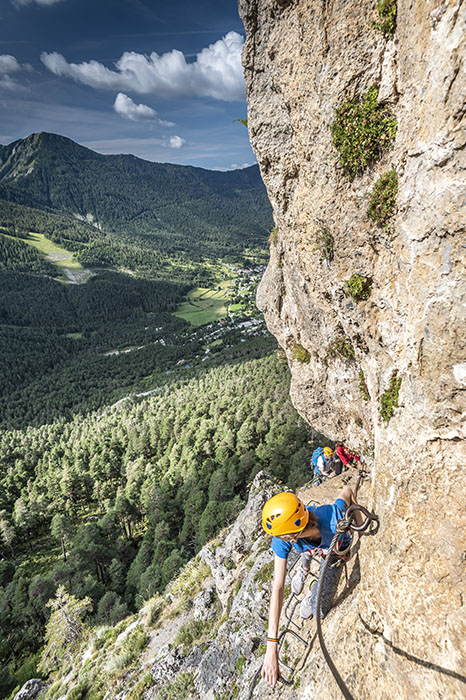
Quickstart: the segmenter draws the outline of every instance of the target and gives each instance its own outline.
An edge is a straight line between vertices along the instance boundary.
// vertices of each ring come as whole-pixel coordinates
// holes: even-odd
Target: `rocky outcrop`
[[[353,625],[331,639],[357,698],[457,698],[465,696],[466,641],[464,524],[465,518],[464,460],[466,364],[465,343],[464,210],[464,105],[462,100],[465,6],[458,2],[398,1],[397,28],[392,41],[371,27],[377,3],[359,0],[316,3],[310,0],[239,0],[247,35],[243,58],[247,88],[249,133],[274,210],[276,228],[271,237],[270,261],[257,296],[269,328],[286,352],[292,374],[291,397],[298,411],[314,427],[335,440],[339,438],[375,458],[370,504],[381,516],[380,534],[367,545],[360,590],[347,613]],[[379,102],[387,105],[398,122],[394,145],[351,181],[339,163],[330,128],[338,107],[376,85]],[[391,169],[398,173],[397,210],[384,229],[367,216],[368,198],[377,179]],[[302,697],[334,697],[334,686],[329,674],[320,674]],[[357,301],[345,292],[345,283],[355,274],[371,283],[370,297]],[[389,399],[390,386],[394,391],[392,409],[381,417],[382,401]],[[353,664],[363,646],[365,664]],[[325,236],[332,251],[322,251]],[[394,382],[401,380],[397,399]]]
[[[14,695],[14,700],[35,700],[36,698],[43,697],[45,691],[49,685],[40,679],[31,679],[26,682],[18,692]]]

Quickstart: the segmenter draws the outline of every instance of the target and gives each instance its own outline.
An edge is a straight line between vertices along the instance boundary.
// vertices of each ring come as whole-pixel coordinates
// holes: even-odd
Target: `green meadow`
[[[187,296],[187,300],[181,303],[178,307],[174,315],[187,321],[194,326],[198,326],[225,318],[227,315],[227,308],[229,301],[227,294],[227,290],[230,284],[230,280],[223,280],[214,288],[207,289],[198,287],[190,291]]]
[[[77,283],[85,283],[93,274],[90,270],[85,269],[80,263],[73,259],[73,253],[54,243],[43,234],[31,232],[25,241],[34,247],[45,256],[47,260],[55,265],[68,282]]]

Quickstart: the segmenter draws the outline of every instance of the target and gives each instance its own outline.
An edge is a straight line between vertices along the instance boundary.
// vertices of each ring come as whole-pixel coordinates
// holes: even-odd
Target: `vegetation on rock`
[[[173,682],[161,689],[158,694],[159,700],[184,700],[189,697],[194,688],[194,674],[191,672],[181,672]]]
[[[363,371],[360,368],[358,375],[358,385],[359,391],[363,400],[367,402],[368,401],[370,401],[370,396],[365,378]]]
[[[271,581],[273,575],[274,565],[273,561],[266,564],[255,574],[254,579],[254,583],[260,586],[265,584]]]
[[[371,192],[367,213],[370,219],[386,230],[389,219],[394,213],[396,206],[396,199],[398,191],[398,176],[396,170],[392,170],[387,172],[378,179]]]
[[[45,645],[42,655],[39,670],[47,673],[58,665],[66,656],[70,657],[84,630],[83,619],[92,609],[92,603],[89,597],[80,600],[66,592],[65,587],[62,585],[57,588],[56,597],[47,603],[47,607],[51,608],[52,612],[47,624],[45,634]]]
[[[372,22],[371,27],[379,31],[388,39],[392,39],[394,35],[396,27],[397,7],[397,0],[380,0],[377,4],[377,11],[380,18],[379,20]]]
[[[274,227],[271,231],[269,237],[269,243],[272,245],[276,245],[276,244],[278,240],[278,227]]]
[[[293,348],[291,354],[292,358],[297,361],[301,363],[305,363],[306,364],[310,362],[310,355],[308,351],[300,344],[296,343]]]
[[[353,179],[379,158],[383,151],[390,147],[395,137],[397,127],[396,120],[387,107],[377,104],[378,88],[371,88],[366,94],[360,95],[338,107],[331,129],[333,142],[339,153],[339,162],[350,179]]]
[[[333,260],[334,254],[334,240],[332,235],[329,229],[323,226],[320,226],[317,231],[315,236],[316,244],[316,250],[320,255],[323,260],[329,263]]]
[[[332,358],[337,358],[337,357],[346,361],[353,361],[355,358],[355,352],[353,347],[351,343],[348,339],[343,336],[336,339],[329,345],[328,350],[328,356]]]
[[[388,389],[380,396],[380,415],[386,426],[387,425],[394,413],[395,408],[398,407],[399,392],[402,380],[402,378],[398,376],[396,371],[391,377]]]
[[[344,289],[344,293],[352,298],[356,302],[369,298],[372,288],[370,279],[355,273],[345,282]]]

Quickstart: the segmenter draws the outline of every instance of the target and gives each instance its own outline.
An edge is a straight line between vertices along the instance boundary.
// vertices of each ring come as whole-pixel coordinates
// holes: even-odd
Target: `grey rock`
[[[23,686],[14,696],[14,700],[33,700],[38,697],[40,693],[46,690],[49,685],[40,679],[29,679]]]
[[[194,615],[194,619],[209,619],[215,614],[215,610],[213,604],[215,597],[215,588],[210,587],[200,593],[193,599]]]

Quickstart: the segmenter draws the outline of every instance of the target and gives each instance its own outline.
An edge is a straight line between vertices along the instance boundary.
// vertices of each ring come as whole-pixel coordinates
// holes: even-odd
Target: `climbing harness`
[[[376,534],[379,526],[378,516],[359,504],[353,504],[345,511],[345,517],[339,520],[336,527],[336,532],[327,550],[317,549],[313,550],[310,565],[311,585],[317,582],[317,609],[316,622],[319,641],[324,657],[336,681],[346,700],[355,700],[352,696],[337,670],[324,642],[321,625],[321,605],[324,581],[327,569],[343,564],[345,572],[345,586],[349,587],[347,568],[348,561],[355,555],[359,548],[359,542],[353,548],[352,541],[352,532]],[[292,674],[294,669],[279,656],[287,634],[291,636],[307,647],[308,643],[298,632],[290,628],[302,629],[292,619],[296,608],[300,601],[296,594],[292,593],[284,607],[285,627],[278,637],[278,663]],[[261,668],[259,668],[251,679],[246,700],[251,700],[257,683],[261,676]],[[363,481],[369,475],[365,470],[361,469],[354,490],[355,498]],[[338,541],[340,536],[347,532],[350,536],[350,542],[344,550],[340,549]],[[318,556],[322,557],[324,564],[320,573],[311,571],[312,564],[316,561]],[[362,513],[365,519],[360,526],[356,525],[356,512]],[[288,576],[301,558],[298,556],[288,569]],[[292,681],[279,676],[278,680],[284,684],[290,686]],[[321,505],[318,501],[310,500],[307,505]]]

